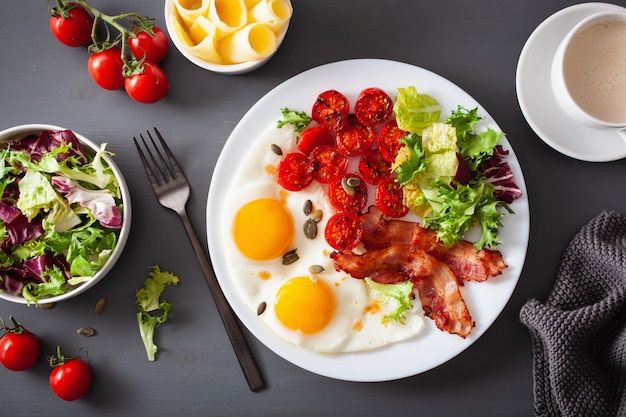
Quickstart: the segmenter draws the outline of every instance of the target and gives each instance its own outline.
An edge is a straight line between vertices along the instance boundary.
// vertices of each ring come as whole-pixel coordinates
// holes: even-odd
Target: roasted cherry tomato
[[[374,148],[371,148],[363,152],[359,160],[359,166],[358,164],[359,173],[366,182],[373,185],[377,185],[381,179],[389,177],[391,170],[391,164],[384,160],[378,149]]]
[[[373,144],[375,139],[375,133],[373,129],[362,124],[358,121],[354,115],[350,115],[347,120],[345,126],[337,132],[336,139],[336,143],[339,150],[347,156],[355,156],[370,148]]]
[[[122,71],[124,66],[124,63],[121,57],[121,49],[118,47],[113,47],[109,49],[93,53],[88,60],[88,71],[94,81],[101,87],[108,90],[117,90],[123,88],[125,82]]]
[[[298,152],[293,152],[285,155],[278,164],[277,173],[277,182],[285,189],[291,191],[300,191],[309,185],[313,179],[313,165],[307,156]]]
[[[11,328],[4,327],[6,332],[0,339],[0,362],[8,369],[14,371],[24,371],[32,368],[37,361],[40,355],[40,343],[38,337],[24,328],[23,326],[15,321],[13,317],[10,317],[12,324]]]
[[[389,121],[391,117],[393,109],[393,100],[382,90],[378,88],[367,88],[360,93],[355,104],[354,112],[359,122],[366,126],[373,127]]]
[[[375,196],[375,201],[377,206],[385,216],[397,218],[405,216],[409,211],[408,207],[403,204],[403,191],[401,185],[393,178],[389,177],[381,180],[378,184]]]
[[[49,22],[49,26],[52,33],[59,41],[68,46],[72,47],[76,47],[89,45],[92,41],[92,36],[93,19],[86,9],[79,5],[74,3],[69,3],[68,9],[62,10],[58,8],[51,9],[51,16]]]
[[[169,87],[168,78],[161,68],[157,64],[147,61],[142,65],[143,71],[134,74],[126,78],[124,82],[125,89],[131,98],[140,103],[149,104],[157,102],[167,94]]]
[[[309,157],[313,165],[313,175],[314,179],[321,183],[327,184],[336,179],[343,176],[346,172],[349,162],[348,157],[338,151],[336,146],[322,145],[313,149],[310,154]]]
[[[343,128],[349,113],[349,101],[343,94],[335,90],[328,90],[319,94],[314,104],[313,103],[311,118],[321,126],[325,127],[332,131],[337,131]]]
[[[330,217],[325,228],[324,235],[325,239],[330,246],[336,250],[353,249],[357,247],[361,241],[364,231],[364,227],[358,216],[353,213],[337,213]]]
[[[89,392],[91,386],[92,378],[91,370],[88,364],[79,357],[64,358],[59,347],[57,356],[51,358],[50,363],[53,368],[50,374],[49,381],[51,389],[57,396],[66,401],[73,401],[83,397]]]
[[[376,139],[378,148],[384,160],[388,162],[393,163],[402,145],[399,140],[410,133],[399,128],[395,119],[389,121],[380,128]]]
[[[335,145],[335,140],[331,132],[326,128],[319,126],[314,126],[304,130],[297,139],[297,148],[302,152],[309,155],[313,149],[321,145]]]
[[[328,190],[328,198],[332,205],[339,211],[357,213],[361,212],[366,206],[368,197],[367,192],[367,185],[358,174],[348,174],[329,183]]]
[[[128,39],[128,45],[134,57],[139,60],[145,58],[145,60],[158,64],[164,59],[167,54],[169,46],[166,34],[159,28],[155,26],[151,28],[155,36],[144,30],[135,31],[135,36]]]

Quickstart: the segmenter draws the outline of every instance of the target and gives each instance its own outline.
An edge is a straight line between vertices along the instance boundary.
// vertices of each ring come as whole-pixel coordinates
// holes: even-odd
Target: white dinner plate
[[[530,126],[544,142],[559,152],[573,158],[591,162],[603,162],[617,160],[626,157],[626,143],[616,132],[588,127],[577,122],[561,110],[553,95],[550,78],[552,60],[561,41],[576,24],[585,18],[596,12],[625,9],[617,5],[605,3],[582,3],[561,10],[543,21],[531,34],[521,52],[516,72],[516,88],[520,108]]]
[[[221,241],[232,237],[220,235],[225,211],[223,195],[228,192],[233,174],[239,167],[243,153],[250,147],[250,141],[276,123],[281,117],[280,108],[309,112],[314,101],[320,92],[330,89],[342,91],[353,104],[359,92],[368,87],[380,87],[394,98],[398,87],[415,86],[419,92],[429,94],[442,105],[442,120],[461,105],[468,109],[478,108],[478,113],[485,118],[480,125],[502,131],[485,110],[471,97],[456,85],[436,74],[415,66],[386,60],[358,59],[332,63],[311,69],[284,82],[265,95],[245,114],[228,139],[218,160],[209,190],[207,208],[207,227],[209,250],[218,279],[225,295],[237,315],[250,332],[275,353],[299,367],[324,376],[344,380],[368,382],[391,380],[419,374],[440,365],[461,353],[480,337],[496,319],[509,300],[521,274],[526,254],[530,228],[529,209],[524,179],[519,163],[506,138],[502,138],[501,143],[509,152],[508,161],[524,195],[510,205],[515,215],[506,214],[502,222],[500,250],[508,266],[502,275],[481,283],[467,283],[460,288],[476,326],[472,333],[465,339],[439,331],[430,319],[426,319],[426,328],[413,339],[369,352],[345,354],[322,354],[311,352],[285,342],[266,327],[252,310],[244,304],[231,281],[224,259],[228,256]]]

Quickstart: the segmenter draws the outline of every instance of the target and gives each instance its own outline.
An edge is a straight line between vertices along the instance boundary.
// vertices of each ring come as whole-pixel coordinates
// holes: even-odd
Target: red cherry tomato
[[[382,126],[378,133],[376,141],[380,152],[384,160],[388,162],[393,163],[399,150],[403,145],[398,141],[403,137],[410,133],[399,128],[395,119],[393,119]]]
[[[337,213],[330,217],[325,228],[324,235],[325,239],[330,246],[336,250],[353,249],[357,247],[361,241],[364,231],[364,227],[358,216],[353,213]]]
[[[389,177],[381,180],[376,188],[375,201],[377,206],[385,216],[397,218],[405,216],[409,211],[408,207],[403,204],[403,191],[401,185],[393,178]]]
[[[143,72],[134,74],[124,80],[124,88],[131,98],[140,103],[149,104],[157,102],[165,96],[169,88],[169,85],[167,77],[161,68],[153,62],[145,61],[143,65]]]
[[[307,156],[298,152],[293,152],[285,155],[278,164],[277,173],[277,182],[285,189],[291,191],[299,191],[307,187],[313,181],[313,165]]]
[[[319,94],[314,104],[313,103],[311,118],[321,126],[325,127],[332,131],[340,130],[344,125],[349,113],[349,101],[343,94],[335,90],[328,90]]]
[[[319,126],[315,126],[306,129],[301,133],[297,141],[298,150],[308,155],[310,154],[313,149],[321,145],[335,145],[335,140],[330,131],[326,128]]]
[[[153,36],[145,30],[135,31],[135,37],[130,38],[128,41],[128,45],[134,57],[139,60],[145,57],[145,60],[158,64],[164,59],[167,54],[169,46],[166,34],[159,28],[155,26],[152,29],[154,36]]]
[[[72,47],[76,47],[89,45],[92,41],[91,32],[92,34],[93,19],[86,9],[79,5],[74,3],[69,3],[70,8],[65,17],[63,15],[65,12],[58,9],[59,8],[52,9],[52,14],[49,21],[49,26],[52,33],[59,41],[68,46]]]
[[[386,122],[391,118],[393,107],[393,100],[382,90],[378,88],[367,88],[360,93],[355,104],[354,113],[361,124],[369,127],[373,127]]]
[[[6,332],[0,339],[0,363],[8,369],[14,371],[24,371],[32,368],[37,361],[40,355],[40,343],[38,337],[24,328],[11,317],[14,326],[8,330],[5,326]]]
[[[391,164],[384,160],[378,149],[372,148],[363,152],[359,161],[358,169],[361,176],[366,182],[373,185],[377,185],[381,179],[389,177],[391,170]]]
[[[349,161],[347,157],[338,151],[336,147],[327,145],[322,145],[313,149],[309,156],[313,166],[313,175],[314,179],[323,184],[327,184],[336,179],[343,176],[346,172]]]
[[[329,184],[328,189],[328,198],[332,205],[339,211],[357,213],[361,212],[366,206],[368,197],[367,192],[367,185],[358,174],[348,174],[344,176],[336,179]]]
[[[92,380],[92,375],[91,370],[88,364],[79,358],[72,358],[54,367],[50,374],[49,381],[51,389],[57,396],[66,401],[73,401],[83,397],[87,394],[90,389]]]
[[[108,90],[117,90],[123,88],[125,82],[122,71],[124,66],[124,63],[121,57],[121,49],[117,46],[106,50],[93,53],[89,58],[88,63],[88,71],[94,81],[101,87]]]
[[[345,126],[337,132],[336,141],[338,149],[347,156],[355,156],[370,148],[373,144],[375,139],[375,133],[373,129],[360,123],[354,115],[350,115],[347,120]]]

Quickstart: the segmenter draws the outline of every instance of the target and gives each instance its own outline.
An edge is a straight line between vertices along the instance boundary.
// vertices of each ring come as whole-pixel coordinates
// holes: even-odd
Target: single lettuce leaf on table
[[[151,271],[148,278],[144,281],[144,286],[136,292],[136,303],[140,310],[137,314],[137,319],[141,336],[149,361],[154,361],[158,348],[154,341],[155,329],[167,320],[172,304],[159,298],[168,285],[177,285],[179,281],[178,277],[170,272],[164,271],[157,265],[151,267]]]

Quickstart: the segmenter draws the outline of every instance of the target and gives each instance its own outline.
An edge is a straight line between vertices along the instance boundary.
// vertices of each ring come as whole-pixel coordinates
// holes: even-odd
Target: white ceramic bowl
[[[82,293],[94,286],[105,277],[115,264],[119,258],[125,246],[129,235],[131,224],[131,216],[132,216],[130,195],[128,187],[121,172],[109,155],[105,155],[104,159],[112,170],[119,184],[123,206],[122,228],[121,228],[116,247],[108,260],[104,265],[90,280],[78,285],[71,290],[61,295],[42,299],[38,302],[41,304],[48,303],[54,303],[69,299]],[[66,130],[67,128],[52,125],[42,124],[25,124],[0,131],[0,141],[15,138],[21,138],[30,134],[38,134],[44,130]],[[101,147],[78,133],[73,131],[80,143],[94,152],[96,152]],[[22,304],[26,304],[26,300],[20,296],[7,294],[0,291],[0,299]]]
[[[170,14],[176,13],[176,7],[172,0],[165,0],[165,24],[171,40],[178,51],[191,62],[200,67],[207,70],[218,73],[231,75],[235,75],[247,73],[256,70],[270,60],[275,54],[284,39],[288,29],[289,23],[284,26],[277,38],[276,50],[270,55],[262,59],[235,64],[219,64],[207,61],[199,57],[188,51],[183,42],[178,37],[172,25]]]

